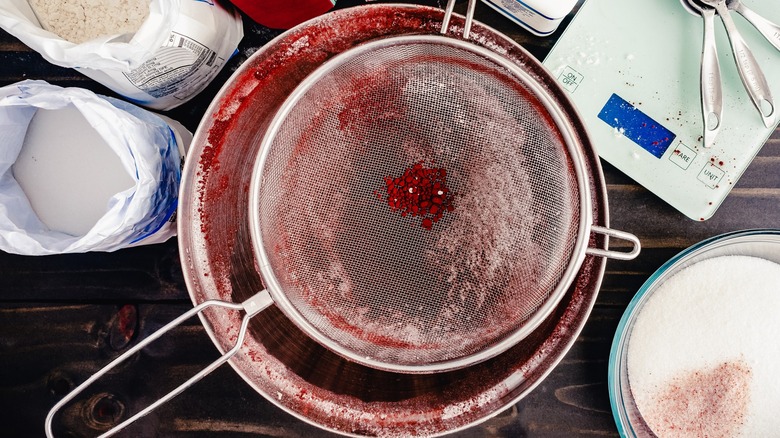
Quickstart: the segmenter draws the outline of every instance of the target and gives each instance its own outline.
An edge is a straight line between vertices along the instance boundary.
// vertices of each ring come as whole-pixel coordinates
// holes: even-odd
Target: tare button
[[[723,170],[711,163],[707,163],[698,175],[698,179],[705,184],[708,188],[716,188],[719,183],[722,179],[725,174]]]
[[[687,170],[690,165],[695,157],[696,157],[696,153],[681,142],[678,143],[678,144],[669,156],[669,160],[678,166],[685,170]]]

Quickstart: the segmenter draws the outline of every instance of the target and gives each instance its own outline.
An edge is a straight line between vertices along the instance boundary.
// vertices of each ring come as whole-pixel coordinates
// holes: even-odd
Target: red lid
[[[294,2],[287,0],[231,0],[232,3],[252,19],[258,23],[270,28],[279,29],[289,29],[309,19],[313,18],[326,12],[335,6],[335,0],[298,0]]]

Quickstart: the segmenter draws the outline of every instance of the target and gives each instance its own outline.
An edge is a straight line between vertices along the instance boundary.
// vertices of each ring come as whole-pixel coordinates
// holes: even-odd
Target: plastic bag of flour
[[[0,5],[0,26],[55,65],[73,68],[138,104],[157,109],[168,110],[188,101],[207,86],[234,52],[243,36],[241,15],[230,5],[227,9],[215,0],[146,0],[141,4],[149,3],[149,10],[144,9],[145,18],[137,22],[137,31],[128,30],[127,24],[139,19],[137,11],[129,9],[126,4],[134,0],[1,0]],[[80,38],[96,28],[99,34],[113,30],[114,34],[92,35],[91,39],[81,42]],[[85,9],[80,15],[70,9],[77,6]]]
[[[78,88],[63,88],[40,81],[23,81],[0,89],[0,250],[25,255],[38,255],[95,251],[111,251],[130,246],[162,242],[176,234],[175,216],[180,178],[181,158],[191,136],[180,124],[165,121],[153,113],[128,103]]]

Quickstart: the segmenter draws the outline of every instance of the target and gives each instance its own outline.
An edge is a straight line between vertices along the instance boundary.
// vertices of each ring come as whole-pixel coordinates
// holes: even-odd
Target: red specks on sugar
[[[655,401],[643,416],[654,432],[659,436],[705,436],[711,438],[725,438],[737,436],[746,419],[750,397],[750,384],[752,377],[752,369],[743,361],[723,362],[712,369],[695,370],[676,377],[655,396]]]

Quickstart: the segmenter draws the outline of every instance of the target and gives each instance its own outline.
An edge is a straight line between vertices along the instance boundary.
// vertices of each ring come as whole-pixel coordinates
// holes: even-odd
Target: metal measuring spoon
[[[740,78],[749,94],[753,103],[758,110],[765,126],[769,128],[773,127],[775,116],[775,107],[767,81],[760,68],[754,56],[739,32],[731,17],[725,0],[694,0],[706,5],[714,7],[722,20],[728,36],[737,66]]]
[[[715,38],[714,22],[715,9],[707,6],[700,5],[693,0],[680,0],[684,7],[692,14],[699,15],[703,18],[703,43],[700,74],[700,90],[703,120],[703,145],[708,148],[712,146],[720,128],[723,114],[723,96],[721,82],[721,76]]]
[[[727,8],[740,14],[749,22],[776,48],[780,51],[780,25],[773,23],[747,7],[739,0],[726,0]]]

